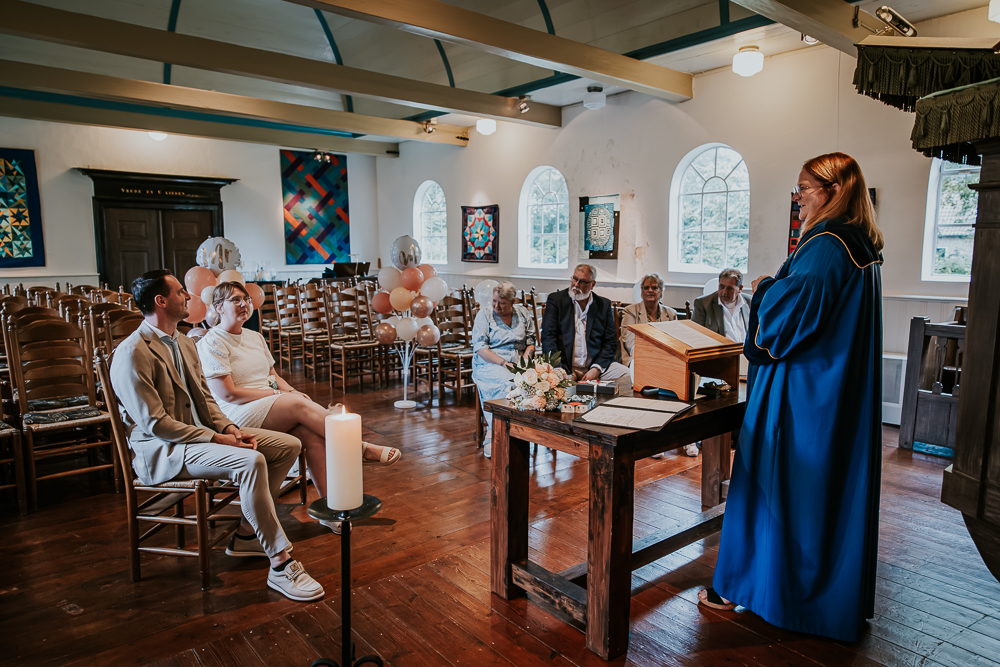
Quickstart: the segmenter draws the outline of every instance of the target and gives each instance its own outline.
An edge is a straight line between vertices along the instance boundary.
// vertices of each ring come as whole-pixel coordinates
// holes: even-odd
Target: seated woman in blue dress
[[[472,335],[473,343],[473,377],[482,403],[506,397],[513,374],[507,367],[521,357],[531,358],[534,354],[536,335],[533,318],[521,304],[514,305],[517,289],[509,282],[501,282],[493,289],[492,308],[481,307],[475,321]],[[492,426],[492,414],[483,410],[488,426],[484,441],[484,449],[487,459],[491,456]]]
[[[881,460],[881,358],[882,336],[880,267],[883,241],[860,167],[851,156],[834,152],[805,162],[794,190],[802,226],[800,242],[773,278],[764,276],[755,281],[744,351],[751,364],[745,416],[735,457],[713,586],[698,593],[703,604],[724,610],[741,604],[776,626],[850,642],[858,640],[874,612]]]

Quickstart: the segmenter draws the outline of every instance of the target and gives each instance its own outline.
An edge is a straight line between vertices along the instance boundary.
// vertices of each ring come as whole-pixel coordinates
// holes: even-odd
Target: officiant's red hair
[[[805,162],[802,169],[826,186],[840,184],[839,191],[833,191],[830,200],[811,217],[816,223],[841,217],[846,223],[861,226],[873,243],[877,251],[881,251],[884,245],[884,238],[878,226],[875,212],[861,168],[853,157],[839,152],[835,152],[815,157]]]

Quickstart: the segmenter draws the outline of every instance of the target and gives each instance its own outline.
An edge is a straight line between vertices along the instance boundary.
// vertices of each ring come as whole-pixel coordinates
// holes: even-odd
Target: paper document
[[[612,407],[604,404],[586,413],[577,419],[584,422],[625,428],[651,430],[659,430],[674,417],[675,413]]]
[[[650,325],[660,330],[688,346],[692,348],[697,348],[716,347],[722,344],[718,341],[677,321],[670,321],[666,322],[660,322],[650,323]]]
[[[678,413],[688,409],[691,405],[683,402],[664,400],[627,397],[620,397],[605,402],[603,405],[624,408],[630,408],[642,410],[649,410],[661,412]]]

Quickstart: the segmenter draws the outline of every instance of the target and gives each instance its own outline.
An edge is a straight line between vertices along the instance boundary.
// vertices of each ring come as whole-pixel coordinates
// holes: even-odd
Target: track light
[[[915,27],[896,11],[887,5],[884,5],[875,10],[875,16],[881,20],[895,32],[901,36],[914,37],[918,34]]]
[[[312,158],[314,161],[330,163],[336,158],[335,154],[317,150],[314,153]]]
[[[530,110],[529,101],[530,98],[526,95],[523,95],[518,98],[519,99],[518,108],[521,114],[526,113]]]
[[[764,57],[757,46],[744,46],[740,48],[738,53],[734,55],[732,65],[733,71],[739,75],[745,77],[749,77],[761,71],[763,67]]]
[[[436,130],[436,119],[432,119],[424,122],[423,127],[424,131],[428,134],[433,134]]]
[[[606,103],[606,96],[601,85],[591,85],[587,87],[587,92],[584,96],[582,102],[584,107],[591,110],[597,110],[603,108]]]
[[[807,45],[811,46],[819,43],[818,39],[806,34],[802,33],[801,36],[801,41]]]

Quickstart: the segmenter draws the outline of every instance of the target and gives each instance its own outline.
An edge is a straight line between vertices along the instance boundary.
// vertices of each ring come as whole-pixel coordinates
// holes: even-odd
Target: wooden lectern
[[[692,381],[695,375],[721,379],[734,388],[738,386],[741,354],[744,346],[689,320],[680,320],[667,322],[634,324],[628,326],[635,333],[633,389],[637,391],[653,387],[673,391],[681,401],[694,400],[698,384]]]

